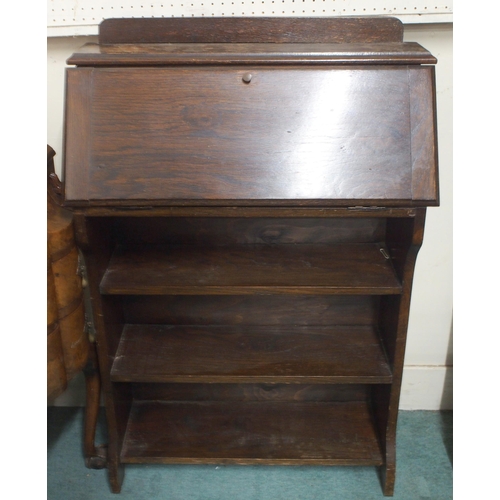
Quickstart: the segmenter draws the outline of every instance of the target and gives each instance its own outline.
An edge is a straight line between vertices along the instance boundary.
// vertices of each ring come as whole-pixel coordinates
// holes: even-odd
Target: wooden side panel
[[[379,432],[385,457],[385,464],[382,471],[385,495],[392,495],[394,490],[396,459],[396,434],[399,402],[403,370],[412,286],[415,264],[418,252],[422,244],[426,209],[421,208],[415,219],[390,219],[387,226],[387,245],[393,259],[395,268],[401,277],[403,285],[403,294],[395,298],[382,297],[380,304],[380,332],[387,356],[393,372],[393,383],[389,386],[379,385],[373,386],[373,407],[375,419]]]
[[[397,18],[342,18],[225,18],[123,19],[109,19],[102,22],[99,28],[99,40],[100,44],[133,43],[272,43],[311,43],[400,42],[403,38],[403,25]]]
[[[411,151],[413,176],[412,181],[412,195],[414,199],[429,200],[430,204],[437,205],[439,200],[438,185],[437,134],[435,110],[435,68],[430,66],[425,68],[410,68],[409,73],[410,96],[411,138],[412,147]]]
[[[106,268],[113,246],[110,228],[108,220],[87,218],[76,215],[75,220],[75,234],[76,240],[84,255],[87,268],[91,304],[95,330],[99,369],[101,377],[103,393],[106,409],[109,443],[107,450],[107,465],[112,491],[119,493],[123,476],[123,468],[120,462],[119,457],[126,428],[131,404],[131,387],[126,384],[112,384],[109,377],[111,364],[117,348],[123,326],[121,308],[119,303],[101,296],[98,289],[98,285]]]
[[[92,68],[66,69],[66,97],[65,104],[66,108],[64,148],[63,163],[65,198],[87,200],[89,195],[89,169],[91,165],[91,131],[92,72]]]

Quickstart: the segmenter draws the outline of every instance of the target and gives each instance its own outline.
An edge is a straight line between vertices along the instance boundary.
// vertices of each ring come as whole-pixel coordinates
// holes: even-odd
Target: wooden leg
[[[90,347],[89,358],[87,365],[84,371],[86,383],[86,406],[85,415],[84,446],[85,462],[87,467],[93,469],[99,469],[108,468],[108,475],[112,493],[120,493],[124,475],[124,466],[112,458],[114,454],[108,454],[108,449],[107,445],[95,446],[95,440],[96,428],[100,405],[100,400],[101,386],[97,360],[96,344],[92,342]]]
[[[395,476],[396,471],[395,464],[386,464],[381,469],[381,477],[382,485],[384,496],[394,496]]]
[[[121,486],[123,482],[124,474],[124,468],[122,464],[108,463],[108,472],[111,489],[113,493],[120,493],[121,489]]]
[[[89,351],[89,357],[88,362],[84,370],[86,385],[86,403],[85,414],[84,437],[84,454],[86,467],[93,469],[101,469],[107,467],[107,445],[95,446],[95,440],[96,430],[100,404],[100,379],[95,348],[95,344],[91,343]]]

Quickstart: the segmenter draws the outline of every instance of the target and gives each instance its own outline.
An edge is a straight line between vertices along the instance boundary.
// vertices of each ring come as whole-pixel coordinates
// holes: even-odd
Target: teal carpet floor
[[[292,500],[367,500],[389,498],[383,496],[376,467],[251,466],[175,465],[126,465],[121,495],[110,493],[106,470],[91,470],[85,468],[82,449],[83,408],[48,407],[47,499],[52,500]],[[452,499],[452,412],[405,411],[400,413],[398,425],[396,488],[393,500],[416,500],[420,499],[443,500]],[[101,418],[96,443],[106,442],[104,422]]]

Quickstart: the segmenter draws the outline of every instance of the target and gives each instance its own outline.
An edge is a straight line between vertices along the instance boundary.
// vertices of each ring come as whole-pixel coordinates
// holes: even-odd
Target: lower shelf
[[[181,402],[135,401],[132,407],[122,450],[121,460],[125,463],[229,464],[326,465],[383,465],[383,458],[367,402],[240,402]]]

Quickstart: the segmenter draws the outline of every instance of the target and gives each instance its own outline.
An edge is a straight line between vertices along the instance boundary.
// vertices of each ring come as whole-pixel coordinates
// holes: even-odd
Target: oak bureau
[[[395,18],[236,18],[108,19],[100,25],[99,44],[87,45],[67,61],[63,205],[73,211],[77,242],[86,259],[109,436],[107,464],[112,491],[120,491],[126,463],[195,464],[368,465],[379,466],[384,494],[394,494],[396,428],[414,264],[423,239],[426,207],[438,205],[434,56],[415,42],[403,42],[403,25]]]

